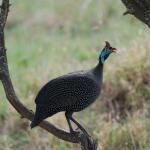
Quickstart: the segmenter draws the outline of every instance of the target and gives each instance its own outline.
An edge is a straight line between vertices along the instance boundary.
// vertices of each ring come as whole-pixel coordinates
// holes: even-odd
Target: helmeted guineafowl
[[[74,132],[70,122],[70,120],[74,122],[82,131],[86,131],[84,129],[72,116],[73,113],[76,112],[80,111],[84,109],[94,102],[100,94],[101,90],[103,75],[103,66],[104,62],[108,57],[111,53],[116,51],[116,49],[110,46],[109,42],[106,42],[106,45],[102,50],[99,57],[99,61],[95,68],[88,70],[79,71],[67,74],[51,80],[44,86],[42,88],[39,92],[35,100],[36,106],[36,110],[34,118],[31,124],[31,128],[37,126],[40,122],[48,117],[50,117],[56,113],[64,111],[70,130],[70,132]]]

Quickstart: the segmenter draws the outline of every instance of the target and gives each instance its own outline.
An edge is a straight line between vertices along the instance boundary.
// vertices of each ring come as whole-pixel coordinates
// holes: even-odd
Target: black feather
[[[35,116],[32,122],[31,127],[34,127],[38,125],[42,120],[55,114],[62,111],[69,112],[75,112],[80,111],[84,109],[94,102],[96,99],[100,94],[102,82],[103,70],[103,65],[99,63],[98,64],[95,68],[94,68],[90,70],[74,72],[54,79],[50,81],[44,86],[42,88],[39,92],[35,100],[36,106],[36,111]]]

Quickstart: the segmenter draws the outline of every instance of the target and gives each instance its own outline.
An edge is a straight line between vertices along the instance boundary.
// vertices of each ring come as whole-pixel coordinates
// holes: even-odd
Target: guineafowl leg
[[[66,112],[65,114],[68,125],[69,125],[70,133],[74,133],[74,131],[71,124],[70,119],[71,114],[72,116],[72,112]]]
[[[72,117],[73,112],[66,112],[65,115],[69,126],[70,130],[71,133],[75,132],[72,127],[71,124],[70,120],[75,123],[80,130],[88,136],[89,136],[89,135],[85,129]]]
[[[74,122],[78,127],[81,131],[89,137],[90,137],[90,136],[84,128],[71,116],[70,115],[70,120]]]

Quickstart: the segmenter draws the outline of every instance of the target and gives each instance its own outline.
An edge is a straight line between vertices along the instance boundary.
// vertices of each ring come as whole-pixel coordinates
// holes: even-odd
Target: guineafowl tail
[[[35,115],[31,123],[30,127],[33,128],[40,124],[45,118],[50,117],[56,113],[56,112],[51,111],[53,112],[48,111],[48,110],[47,106],[36,105],[36,110]]]
[[[30,126],[32,127],[30,128],[33,128],[37,126],[39,123],[40,125],[40,121],[41,123],[43,119],[44,120],[47,116],[46,117],[45,113],[46,115],[45,110],[46,112],[45,107],[41,106],[36,106],[36,110],[35,115],[32,121]]]
[[[31,129],[37,126],[42,120],[41,120],[36,116],[35,116],[30,125]]]

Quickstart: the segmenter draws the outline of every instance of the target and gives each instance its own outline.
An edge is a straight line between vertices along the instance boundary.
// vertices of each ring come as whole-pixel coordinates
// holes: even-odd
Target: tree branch
[[[33,121],[32,120],[34,116],[33,112],[28,109],[23,105],[19,99],[16,94],[10,77],[8,65],[7,61],[7,57],[5,45],[4,30],[7,19],[10,3],[9,5],[9,0],[2,0],[2,3],[0,15],[0,79],[3,85],[5,91],[6,97],[9,102],[21,116],[22,118],[26,118],[31,121]],[[46,121],[42,121],[39,126],[52,134],[58,138],[69,142],[76,143],[80,143],[81,147],[82,150],[96,150],[97,148],[97,141],[92,140],[91,137],[85,136],[84,133],[80,132],[77,132],[73,134],[67,132],[63,130],[56,127],[50,123]]]
[[[135,17],[143,22],[150,28],[150,0],[122,0],[123,4],[126,6],[127,10],[124,14],[125,15],[130,14],[135,16]]]
[[[7,99],[16,110],[22,117],[26,118],[31,121],[34,116],[33,112],[32,112],[25,107],[20,101],[16,95],[12,83],[9,73],[9,69],[8,68],[6,51],[5,46],[4,29],[6,22],[9,10],[9,5],[10,7],[9,0],[3,0],[2,3],[0,15],[0,79],[2,82],[5,92]],[[39,126],[44,129],[46,130],[55,136],[63,140],[68,141],[74,143],[79,143],[80,140],[79,135],[80,134],[75,134],[73,135],[63,130],[59,129],[53,125],[46,121],[43,121]]]

